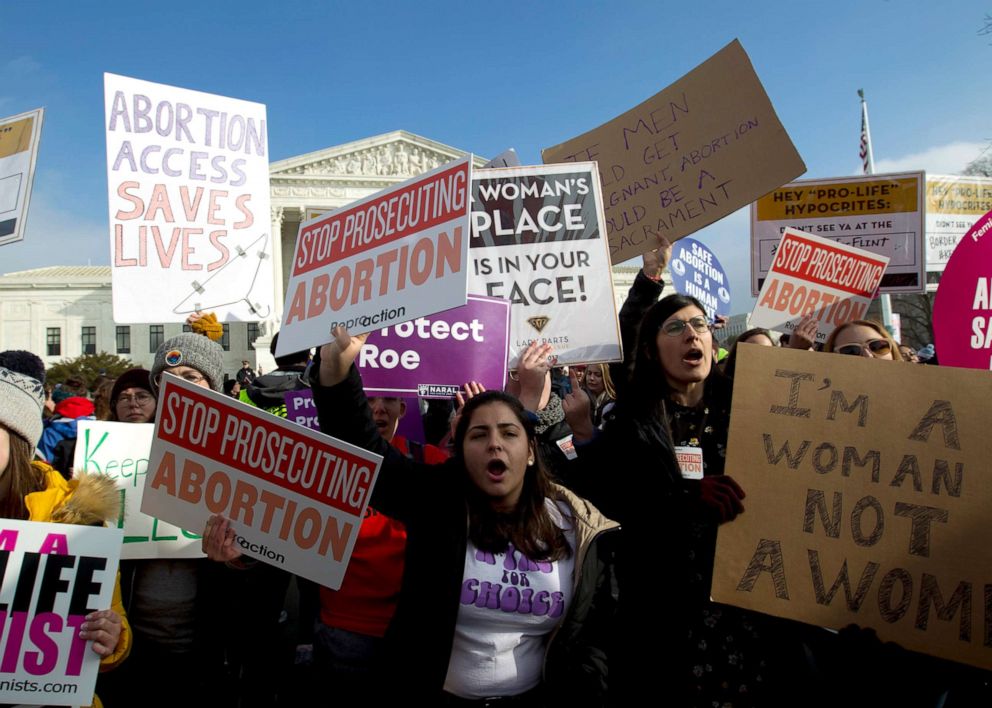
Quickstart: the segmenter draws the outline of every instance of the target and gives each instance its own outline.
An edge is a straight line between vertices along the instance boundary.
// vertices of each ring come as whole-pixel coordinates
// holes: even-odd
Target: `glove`
[[[741,501],[746,495],[741,488],[731,477],[724,475],[714,475],[698,480],[699,500],[706,511],[719,523],[724,523],[732,520],[745,510]]]

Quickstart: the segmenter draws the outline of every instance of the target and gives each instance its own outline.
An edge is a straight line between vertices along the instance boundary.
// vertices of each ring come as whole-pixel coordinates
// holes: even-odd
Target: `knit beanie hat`
[[[42,435],[42,413],[45,401],[44,385],[37,379],[0,366],[0,423],[29,442],[32,448],[36,447]]]
[[[128,389],[135,388],[142,389],[154,395],[155,393],[152,388],[150,371],[140,367],[131,369],[126,371],[117,378],[112,388],[110,398],[110,405],[114,406],[122,392]]]
[[[186,366],[196,370],[206,377],[211,388],[218,392],[222,392],[223,369],[223,350],[221,346],[204,335],[192,333],[182,333],[164,342],[157,350],[151,372],[151,384],[156,397],[159,389],[154,381],[164,369],[177,366]]]

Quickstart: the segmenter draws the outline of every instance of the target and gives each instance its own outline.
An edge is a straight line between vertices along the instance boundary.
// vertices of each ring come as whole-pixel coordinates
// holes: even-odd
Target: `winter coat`
[[[444,686],[456,625],[468,537],[468,511],[464,470],[460,461],[454,458],[440,465],[422,465],[411,461],[385,443],[373,425],[358,371],[354,366],[345,381],[331,388],[322,387],[311,381],[322,431],[385,457],[370,503],[377,509],[406,523],[408,534],[406,561],[400,601],[387,636],[387,666],[397,674],[385,683],[409,702],[413,696],[435,700]],[[607,649],[612,631],[615,601],[611,538],[618,525],[602,516],[590,503],[557,486],[556,491],[572,510],[575,533],[573,597],[563,619],[551,635],[545,655],[543,694],[547,705],[601,705],[606,703],[607,679]]]
[[[46,489],[27,494],[24,499],[31,521],[65,523],[93,526],[103,526],[116,520],[119,510],[119,497],[114,481],[103,475],[88,474],[67,482],[59,473],[47,464],[35,461],[31,464],[45,479]],[[132,644],[132,634],[121,599],[119,572],[115,580],[111,609],[119,615],[122,624],[120,637],[115,652],[101,660],[101,672],[115,668],[128,657]],[[94,697],[94,706],[101,706],[98,696]]]

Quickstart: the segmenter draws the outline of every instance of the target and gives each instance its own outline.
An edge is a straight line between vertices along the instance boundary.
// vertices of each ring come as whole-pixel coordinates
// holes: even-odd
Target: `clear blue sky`
[[[877,170],[912,169],[954,173],[992,140],[992,94],[987,90],[992,36],[979,36],[988,7],[962,0],[922,3],[870,0],[825,3],[717,2],[500,2],[340,3],[322,2],[165,2],[6,2],[0,20],[0,116],[46,106],[46,118],[25,243],[0,247],[0,272],[57,264],[109,262],[102,84],[104,71],[267,103],[272,160],[276,160],[400,128],[488,157],[513,145],[525,163],[540,163],[540,149],[586,131],[654,94],[736,37],[741,39],[781,119],[808,167],[807,178],[852,174],[858,170],[859,108],[856,90],[863,87],[868,96]],[[747,217],[744,209],[695,235],[713,248],[731,275],[736,311],[749,310]]]

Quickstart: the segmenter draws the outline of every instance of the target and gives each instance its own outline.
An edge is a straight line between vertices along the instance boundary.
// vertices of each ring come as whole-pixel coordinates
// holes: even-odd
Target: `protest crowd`
[[[725,466],[735,362],[741,350],[777,346],[776,337],[759,328],[738,337],[722,362],[718,328],[695,298],[663,293],[660,276],[672,249],[662,237],[659,249],[648,253],[619,317],[626,359],[618,364],[557,367],[551,345],[529,345],[504,394],[469,381],[442,413],[451,420],[425,444],[396,435],[401,417],[415,414],[400,397],[367,397],[354,361],[365,339],[338,327],[328,345],[277,358],[276,372],[243,378],[240,401],[285,417],[285,392],[311,390],[323,432],[381,455],[384,461],[341,588],[335,591],[296,576],[297,637],[291,654],[283,638],[290,573],[242,555],[229,520],[212,515],[203,532],[204,560],[123,560],[119,581],[125,603],[95,614],[82,626],[108,669],[97,685],[105,706],[136,704],[183,705],[195,694],[222,705],[274,705],[291,699],[321,705],[321,686],[333,691],[333,701],[383,701],[413,696],[444,705],[490,704],[494,695],[513,705],[817,705],[900,700],[899,705],[974,705],[989,698],[988,675],[882,643],[869,630],[851,626],[838,634],[713,602],[709,598],[717,529],[746,511],[746,492]],[[57,519],[98,475],[73,476],[71,466],[55,470],[49,463],[74,457],[40,445],[65,418],[65,403],[94,415],[85,390],[46,406],[43,363],[28,351],[0,353],[7,518]],[[133,368],[110,383],[105,421],[153,423],[163,373],[215,391],[223,388],[222,351],[212,337],[211,316],[192,315],[192,330],[162,344],[151,371]],[[857,320],[834,329],[822,351],[911,365],[878,322]],[[703,475],[689,479],[680,469],[679,450],[700,449]],[[794,333],[785,346],[815,355],[815,323]],[[71,523],[102,523],[115,517],[105,509]],[[507,569],[528,580],[525,588],[502,584]],[[563,456],[556,442],[571,435],[574,454]],[[59,443],[76,445],[69,433]]]
[[[922,173],[862,187],[871,201],[797,185],[753,208],[754,224],[775,236],[754,245],[757,301],[749,330],[726,336],[730,285],[711,251],[683,236],[782,187],[805,169],[736,41],[684,79],[633,125],[547,149],[544,166],[492,165],[479,169],[463,157],[375,195],[301,223],[278,332],[269,332],[275,369],[225,371],[221,322],[260,319],[271,307],[238,276],[198,281],[180,303],[139,288],[145,275],[126,251],[125,222],[167,211],[167,185],[137,182],[132,130],[149,112],[149,97],[184,91],[107,74],[108,150],[115,269],[115,313],[163,307],[189,329],[161,343],[151,365],[87,384],[74,376],[52,388],[38,351],[0,351],[0,638],[0,701],[88,703],[56,695],[82,674],[95,681],[94,704],[108,706],[440,705],[445,706],[914,706],[940,708],[992,705],[992,580],[981,577],[988,515],[983,502],[989,372],[950,366],[940,340],[915,352],[867,311],[882,289],[923,289],[922,272],[892,271],[888,256],[805,232],[775,214],[806,191],[815,211],[843,221],[859,209],[904,210],[921,220]],[[185,91],[182,130],[209,113],[189,106],[217,99],[242,123],[241,156],[211,178],[231,191],[227,212],[211,199],[209,228],[227,224],[232,242],[268,207],[264,106]],[[694,101],[738,100],[709,74],[716,60],[753,103],[754,117],[692,143]],[[600,195],[600,186],[648,164],[661,180],[668,150],[689,176],[642,202],[644,187]],[[610,263],[636,256],[642,265],[618,313],[613,297]],[[237,267],[270,257],[255,233],[225,254]],[[742,145],[782,158],[716,161]],[[966,294],[975,311],[988,310],[989,288],[981,281]],[[198,208],[178,175],[186,217],[193,223]],[[30,520],[45,533],[37,549],[29,544]],[[976,319],[972,350],[988,349]]]

